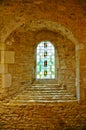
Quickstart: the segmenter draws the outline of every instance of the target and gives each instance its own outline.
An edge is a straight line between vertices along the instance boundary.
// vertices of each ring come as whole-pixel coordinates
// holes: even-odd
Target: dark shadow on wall
[[[2,4],[4,1],[5,0],[0,0],[0,4]]]
[[[0,123],[0,130],[3,130],[2,126],[3,128],[3,123],[1,121]]]

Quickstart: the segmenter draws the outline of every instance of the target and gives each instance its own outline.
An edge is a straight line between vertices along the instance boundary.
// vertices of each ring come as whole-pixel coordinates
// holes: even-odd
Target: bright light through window
[[[39,43],[37,47],[36,54],[36,78],[39,79],[55,79],[55,51],[54,46],[50,43],[52,42],[46,41],[47,42],[42,41],[44,42]]]

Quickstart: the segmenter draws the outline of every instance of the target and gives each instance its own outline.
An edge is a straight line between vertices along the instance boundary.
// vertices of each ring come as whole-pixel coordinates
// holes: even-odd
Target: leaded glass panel
[[[54,47],[51,43],[47,41],[48,42],[40,42],[42,43],[38,44],[37,49],[37,54],[36,57],[37,55],[36,59],[37,57],[36,62],[36,75],[37,79],[54,79],[55,77],[55,51]]]

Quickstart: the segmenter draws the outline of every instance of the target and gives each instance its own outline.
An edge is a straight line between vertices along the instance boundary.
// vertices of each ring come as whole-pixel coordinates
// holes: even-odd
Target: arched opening
[[[31,83],[31,84],[35,82],[36,81],[35,78],[38,79],[44,79],[44,78],[37,78],[37,70],[35,62],[35,56],[31,54],[34,54],[34,51],[36,51],[36,48],[33,52],[33,42],[34,44],[34,49],[36,46],[35,42],[36,43],[41,43],[39,42],[44,40],[42,39],[48,39],[52,42],[55,43],[55,49],[54,47],[55,52],[54,54],[56,55],[55,58],[56,59],[55,64],[56,62],[55,69],[55,77],[53,78],[52,79],[57,79],[57,82],[61,83],[61,84],[66,82],[67,83],[69,82],[69,84],[67,84],[68,88],[69,89],[73,88],[71,89],[73,90],[74,88],[74,96],[76,92],[76,96],[78,101],[80,100],[80,92],[79,71],[79,45],[77,40],[71,31],[66,28],[58,23],[53,22],[49,21],[40,20],[40,22],[39,22],[36,20],[35,20],[31,23],[32,22],[27,22],[29,23],[24,26],[28,27],[31,32],[33,39],[29,40],[27,36],[26,38],[24,39],[28,39],[24,41],[30,41],[25,43],[21,42],[24,40],[22,39],[20,39],[21,34],[20,36],[19,34],[19,39],[17,37],[16,39],[17,33],[14,32],[21,28],[19,26],[12,34],[12,36],[11,33],[7,39],[5,36],[6,40],[4,41],[6,44],[7,51],[12,50],[16,53],[15,59],[15,63],[17,64],[13,64],[20,68],[20,62],[21,64],[21,68],[25,73],[26,79],[23,78],[22,74],[16,74],[16,72],[13,76],[12,72],[14,72],[10,70],[12,76],[15,81],[13,82],[12,83],[12,87],[16,81],[14,77],[17,75],[16,77],[20,75],[20,80],[17,80],[20,82],[20,86],[26,86],[23,84],[29,83],[27,84]],[[62,60],[63,56],[64,56],[63,49],[59,49],[62,48],[62,47],[66,49],[67,46],[62,45],[62,44],[64,41],[64,39],[63,39],[59,41],[59,35],[57,36],[55,40],[55,36],[53,39],[50,34],[45,37],[47,35],[40,35],[43,37],[36,37],[36,32],[38,35],[38,31],[36,30],[41,30],[47,28],[47,30],[49,30],[55,33],[61,34],[64,38],[67,38],[67,42],[65,43],[69,46],[68,49],[73,49],[74,54],[75,58],[74,57],[74,62],[73,62],[70,60],[73,64],[70,65],[74,65],[74,81],[73,85],[71,83],[71,86],[69,81],[70,79],[72,81],[73,78],[71,78],[69,79],[68,73],[69,72],[65,73],[64,71],[66,62],[67,64],[69,60],[69,59],[65,58],[65,61]],[[25,53],[25,57],[22,56],[23,59],[20,58],[22,53],[19,53],[19,50],[16,49],[17,45],[17,42],[18,44],[24,51],[23,56]],[[59,64],[59,68],[57,68],[57,62],[58,57],[61,62]],[[70,43],[71,41],[71,46],[73,42],[74,44],[74,48],[76,49],[71,48],[69,41]],[[61,79],[65,77],[63,74],[64,73],[68,79],[67,80],[63,79],[65,80]],[[38,80],[37,83],[43,81],[44,84],[45,82],[45,80]],[[12,43],[9,45],[7,45],[8,40],[9,41]],[[9,69],[13,69],[11,63]],[[23,60],[25,62],[28,61],[28,63],[26,63],[22,64]],[[11,38],[11,36],[15,38],[14,39],[14,42]],[[57,58],[57,56],[56,51],[57,49],[58,51],[58,56]],[[27,46],[26,49],[23,48],[25,48],[25,47],[22,48],[22,46]],[[51,79],[52,78],[47,78],[45,77],[45,79]],[[29,48],[28,50],[28,46],[30,48],[31,46],[31,51]],[[57,71],[59,72],[57,77],[56,74],[57,76]],[[24,70],[27,68],[28,71]],[[15,39],[19,40],[18,42]],[[70,59],[71,59],[72,58],[68,56]],[[22,59],[21,60],[17,60],[17,59]],[[26,55],[26,51],[28,52]],[[34,35],[35,36],[35,40],[34,37]],[[68,52],[66,51],[64,51],[64,52]],[[62,74],[60,73],[61,71],[62,73]],[[50,81],[48,80],[49,82],[50,84]],[[52,80],[53,83],[54,80]],[[13,50],[12,48],[13,45]],[[42,22],[42,26],[41,24]],[[34,27],[33,25],[34,23]],[[35,34],[34,33],[35,30]],[[26,36],[28,35],[24,35]],[[21,38],[23,38],[22,36]],[[34,42],[33,41],[34,38]],[[34,57],[34,61],[33,59]],[[18,63],[16,62],[18,61]],[[63,66],[64,64],[64,68]],[[60,70],[62,69],[62,71]],[[65,82],[63,82],[64,80]],[[20,43],[22,44],[19,44]],[[5,52],[6,54],[6,51]],[[25,58],[26,57],[28,58]],[[33,64],[30,64],[31,63]],[[62,68],[61,67],[62,65]],[[24,76],[24,73],[23,74]],[[47,80],[46,81],[47,83]],[[18,82],[17,83],[18,85]]]
[[[40,42],[37,47],[36,54],[36,79],[55,79],[55,49],[51,42],[47,41],[46,42],[44,41],[42,42]]]

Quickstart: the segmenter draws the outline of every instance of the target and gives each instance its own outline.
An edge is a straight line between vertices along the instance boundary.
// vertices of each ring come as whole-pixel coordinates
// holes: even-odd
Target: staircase
[[[24,103],[35,102],[66,102],[73,101],[77,101],[73,94],[70,94],[64,87],[60,87],[56,84],[43,84],[45,85],[41,84],[33,84],[33,85],[24,90],[15,97],[12,99],[10,103],[18,103],[16,104],[20,103]]]

